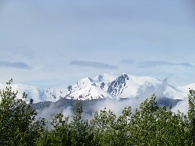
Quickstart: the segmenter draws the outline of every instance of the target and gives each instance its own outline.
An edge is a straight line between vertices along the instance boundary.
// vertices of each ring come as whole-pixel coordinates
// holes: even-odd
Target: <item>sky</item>
[[[65,0],[27,0],[0,0],[0,82],[4,83],[13,77],[15,83],[20,83],[44,87],[66,87],[67,85],[76,83],[80,79],[88,76],[93,77],[100,74],[107,73],[114,73],[119,75],[123,73],[132,74],[138,76],[150,76],[161,79],[167,78],[170,83],[174,85],[183,85],[195,83],[195,20],[195,6],[192,0],[107,0],[77,0],[73,1]]]

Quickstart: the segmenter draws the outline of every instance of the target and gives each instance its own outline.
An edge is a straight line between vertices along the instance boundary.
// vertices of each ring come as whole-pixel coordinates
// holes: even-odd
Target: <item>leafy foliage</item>
[[[21,99],[16,99],[17,93],[17,92],[12,91],[12,89],[10,85],[12,81],[11,79],[8,83],[7,81],[7,86],[5,90],[0,91],[0,100],[1,98],[0,107],[0,141],[1,145],[10,145],[8,146],[17,145],[25,146],[30,145],[34,145],[36,138],[37,138],[44,127],[44,120],[39,121],[35,121],[36,111],[31,108],[31,106],[33,102],[33,100],[31,100],[29,104],[25,104],[27,103],[22,99],[24,99],[28,96],[24,93]]]
[[[53,129],[49,131],[47,130],[43,136],[37,140],[37,145],[52,146],[61,146],[65,145],[80,146],[84,146],[93,145],[91,140],[93,135],[91,128],[88,122],[89,121],[85,121],[82,119],[82,115],[83,109],[82,111],[82,106],[79,101],[76,104],[76,110],[73,116],[72,115],[73,120],[71,121],[69,121],[69,117],[64,117],[62,113],[57,114],[53,119],[51,123],[51,124],[53,127]]]
[[[130,140],[133,143],[131,144],[142,145],[189,145],[188,136],[189,136],[188,127],[188,122],[187,117],[180,113],[174,114],[176,113],[172,113],[170,109],[168,111],[166,107],[159,108],[156,103],[155,96],[153,95],[150,100],[146,100],[140,105],[140,109],[138,111],[138,108],[130,121],[130,127],[129,125],[131,135]]]
[[[19,145],[24,146],[31,146],[35,145],[40,146],[65,146],[63,145],[72,146],[108,146],[122,145],[126,146],[135,145],[173,145],[182,146],[195,145],[195,91],[190,89],[189,96],[189,108],[188,115],[179,112],[175,113],[171,112],[171,108],[162,107],[158,107],[155,95],[152,95],[150,99],[146,99],[143,103],[141,103],[139,108],[134,111],[129,107],[124,108],[121,115],[117,116],[114,112],[105,108],[99,112],[95,112],[94,118],[89,121],[83,119],[83,112],[82,105],[78,100],[76,104],[76,109],[72,117],[69,116],[65,117],[62,113],[56,114],[50,123],[53,128],[49,129],[46,127],[44,119],[36,120],[36,112],[31,106],[33,102],[32,99],[28,105],[24,99],[28,96],[24,93],[21,99],[16,99],[17,92],[12,91],[11,85],[12,79],[7,84],[7,86],[5,90],[0,91],[0,144],[4,146],[8,145],[11,146]]]
[[[190,132],[191,145],[195,146],[195,90],[189,90],[188,101],[189,106],[188,113],[189,120]]]

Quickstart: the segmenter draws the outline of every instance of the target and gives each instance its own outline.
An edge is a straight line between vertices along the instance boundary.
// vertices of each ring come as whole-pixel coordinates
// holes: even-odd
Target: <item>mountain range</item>
[[[35,103],[48,101],[55,102],[61,99],[81,100],[83,101],[90,100],[105,99],[109,99],[118,101],[126,99],[132,99],[136,98],[143,99],[149,98],[154,93],[158,99],[163,98],[181,101],[177,104],[184,104],[181,102],[186,102],[189,89],[190,87],[191,89],[195,88],[195,84],[192,84],[184,86],[174,86],[168,83],[167,79],[161,80],[151,77],[147,77],[143,76],[141,77],[123,73],[119,76],[112,73],[104,73],[106,74],[99,75],[93,78],[87,77],[82,79],[75,84],[74,85],[70,85],[65,88],[61,89],[55,88],[47,88],[47,89],[21,84],[15,84],[11,85],[13,90],[18,90],[18,98],[21,98],[23,93],[24,92],[28,94],[27,102],[32,98]],[[0,84],[0,89],[4,89],[6,86],[6,84]]]

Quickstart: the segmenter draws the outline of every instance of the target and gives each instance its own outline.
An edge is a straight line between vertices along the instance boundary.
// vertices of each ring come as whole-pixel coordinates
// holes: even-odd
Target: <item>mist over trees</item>
[[[125,107],[120,115],[118,116],[112,111],[105,108],[100,111],[96,111],[92,119],[87,121],[83,117],[83,108],[81,103],[77,101],[75,110],[73,116],[65,116],[61,113],[56,114],[51,121],[46,121],[44,118],[36,119],[37,112],[32,107],[33,101],[32,99],[28,105],[24,99],[28,96],[24,93],[21,99],[16,98],[18,92],[14,92],[11,87],[12,79],[7,84],[6,90],[0,90],[0,145],[5,146],[47,146],[63,146],[67,145],[72,146],[112,146],[121,145],[126,146],[137,145],[141,146],[144,145],[171,145],[184,146],[195,145],[195,90],[190,90],[188,95],[189,107],[188,113],[186,114],[180,112],[174,113],[168,108],[164,106],[158,107],[155,95],[153,95],[148,99],[141,103],[139,108],[132,112],[132,107]],[[48,128],[48,123],[52,127]]]

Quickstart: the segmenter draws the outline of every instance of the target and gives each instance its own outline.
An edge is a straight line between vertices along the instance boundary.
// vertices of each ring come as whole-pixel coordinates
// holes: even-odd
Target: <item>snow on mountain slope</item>
[[[152,85],[158,84],[159,83],[160,85],[160,81],[154,78],[148,77],[139,77],[131,75],[125,74],[120,75],[117,79],[112,82],[111,83],[107,91],[111,94],[118,97],[125,98],[129,98],[137,96],[141,93],[138,92],[144,93],[143,92],[145,93],[148,87]],[[152,95],[154,93],[153,91]]]
[[[106,74],[95,76],[97,77],[93,78],[93,81],[96,85],[97,86],[101,88],[102,89],[107,92],[109,86],[111,82],[115,80],[118,76],[112,73],[104,73]]]
[[[176,88],[183,92],[183,96],[185,93],[185,98],[184,98],[179,102],[177,104],[172,110],[173,112],[177,112],[179,110],[180,112],[187,113],[188,111],[188,106],[189,108],[188,101],[188,97],[187,97],[189,93],[189,89],[194,89],[195,91],[195,83],[191,84],[184,86],[180,86]],[[178,92],[172,94],[176,96],[179,97]]]
[[[173,107],[172,111],[174,112],[178,112],[179,111],[185,113],[189,112],[188,111],[188,106],[189,108],[188,102],[188,98],[187,97],[182,100],[183,101],[178,102],[176,106],[174,107]]]
[[[24,92],[28,95],[26,101],[29,102],[31,98],[35,101],[33,102],[49,101],[54,101],[52,102],[59,100],[57,99],[52,95],[54,95],[52,90],[48,89],[46,90],[37,88],[37,87],[27,85],[19,84],[12,84],[11,87],[13,90],[14,91],[18,91],[17,98],[20,99],[21,99]],[[0,89],[4,89],[6,88],[6,84],[0,84]]]
[[[106,92],[100,88],[101,84],[100,84],[97,79],[94,83],[93,79],[86,77],[88,78],[85,78],[81,80],[76,84],[72,86],[68,86],[68,87],[65,91],[66,94],[65,97],[68,98],[83,100],[92,99],[111,98],[114,98]],[[99,85],[96,85],[97,84]]]
[[[15,84],[11,85],[13,89],[19,91],[18,98],[22,97],[22,93],[25,92],[29,95],[27,100],[28,102],[30,98],[34,98],[34,102],[47,101],[51,101],[55,102],[61,98],[84,100],[98,99],[107,98],[118,100],[126,98],[137,98],[135,97],[144,98],[148,98],[155,93],[157,97],[165,97],[175,99],[183,99],[187,97],[188,91],[189,86],[175,87],[167,83],[167,79],[161,80],[151,77],[140,77],[128,74],[122,74],[119,76],[111,73],[109,74],[105,74],[96,76],[95,78],[91,78],[87,77],[82,79],[75,84],[71,85],[64,89],[56,89],[50,88],[46,89],[42,89],[32,86],[25,85],[21,84]],[[6,84],[0,84],[0,89],[5,88]],[[193,84],[189,87],[195,87],[195,84]]]
[[[113,74],[102,74],[104,75],[99,75],[94,78],[90,78],[88,77],[83,79],[78,82],[76,83],[78,84],[68,86],[67,89],[63,90],[64,95],[65,93],[65,98],[69,98],[83,100],[92,99],[109,98],[119,100],[123,98],[133,98],[137,97],[142,98],[147,98],[151,96],[151,95],[155,93],[157,97],[165,97],[175,99],[181,99],[185,98],[187,94],[182,90],[181,90],[176,87],[172,86],[167,83],[167,78],[162,81],[158,79],[151,77],[140,77],[128,74],[123,74],[119,76],[117,76]]]
[[[109,83],[111,81],[115,80],[118,76],[112,73],[106,73],[102,75],[99,75],[94,78],[93,79],[94,82],[102,82]]]
[[[180,86],[178,87],[181,91],[185,92],[189,92],[189,89],[194,89],[195,91],[195,83],[190,84],[185,86]]]
[[[165,79],[162,81],[158,79],[150,77],[141,77],[125,74],[123,74],[120,76],[115,80],[111,83],[107,91],[112,95],[117,97],[124,98],[134,98],[132,97],[147,98],[151,96],[151,95],[155,93],[156,96],[159,97],[165,97],[175,99],[182,99],[186,96],[186,92],[181,91],[175,87],[172,86],[167,83],[167,79]]]

